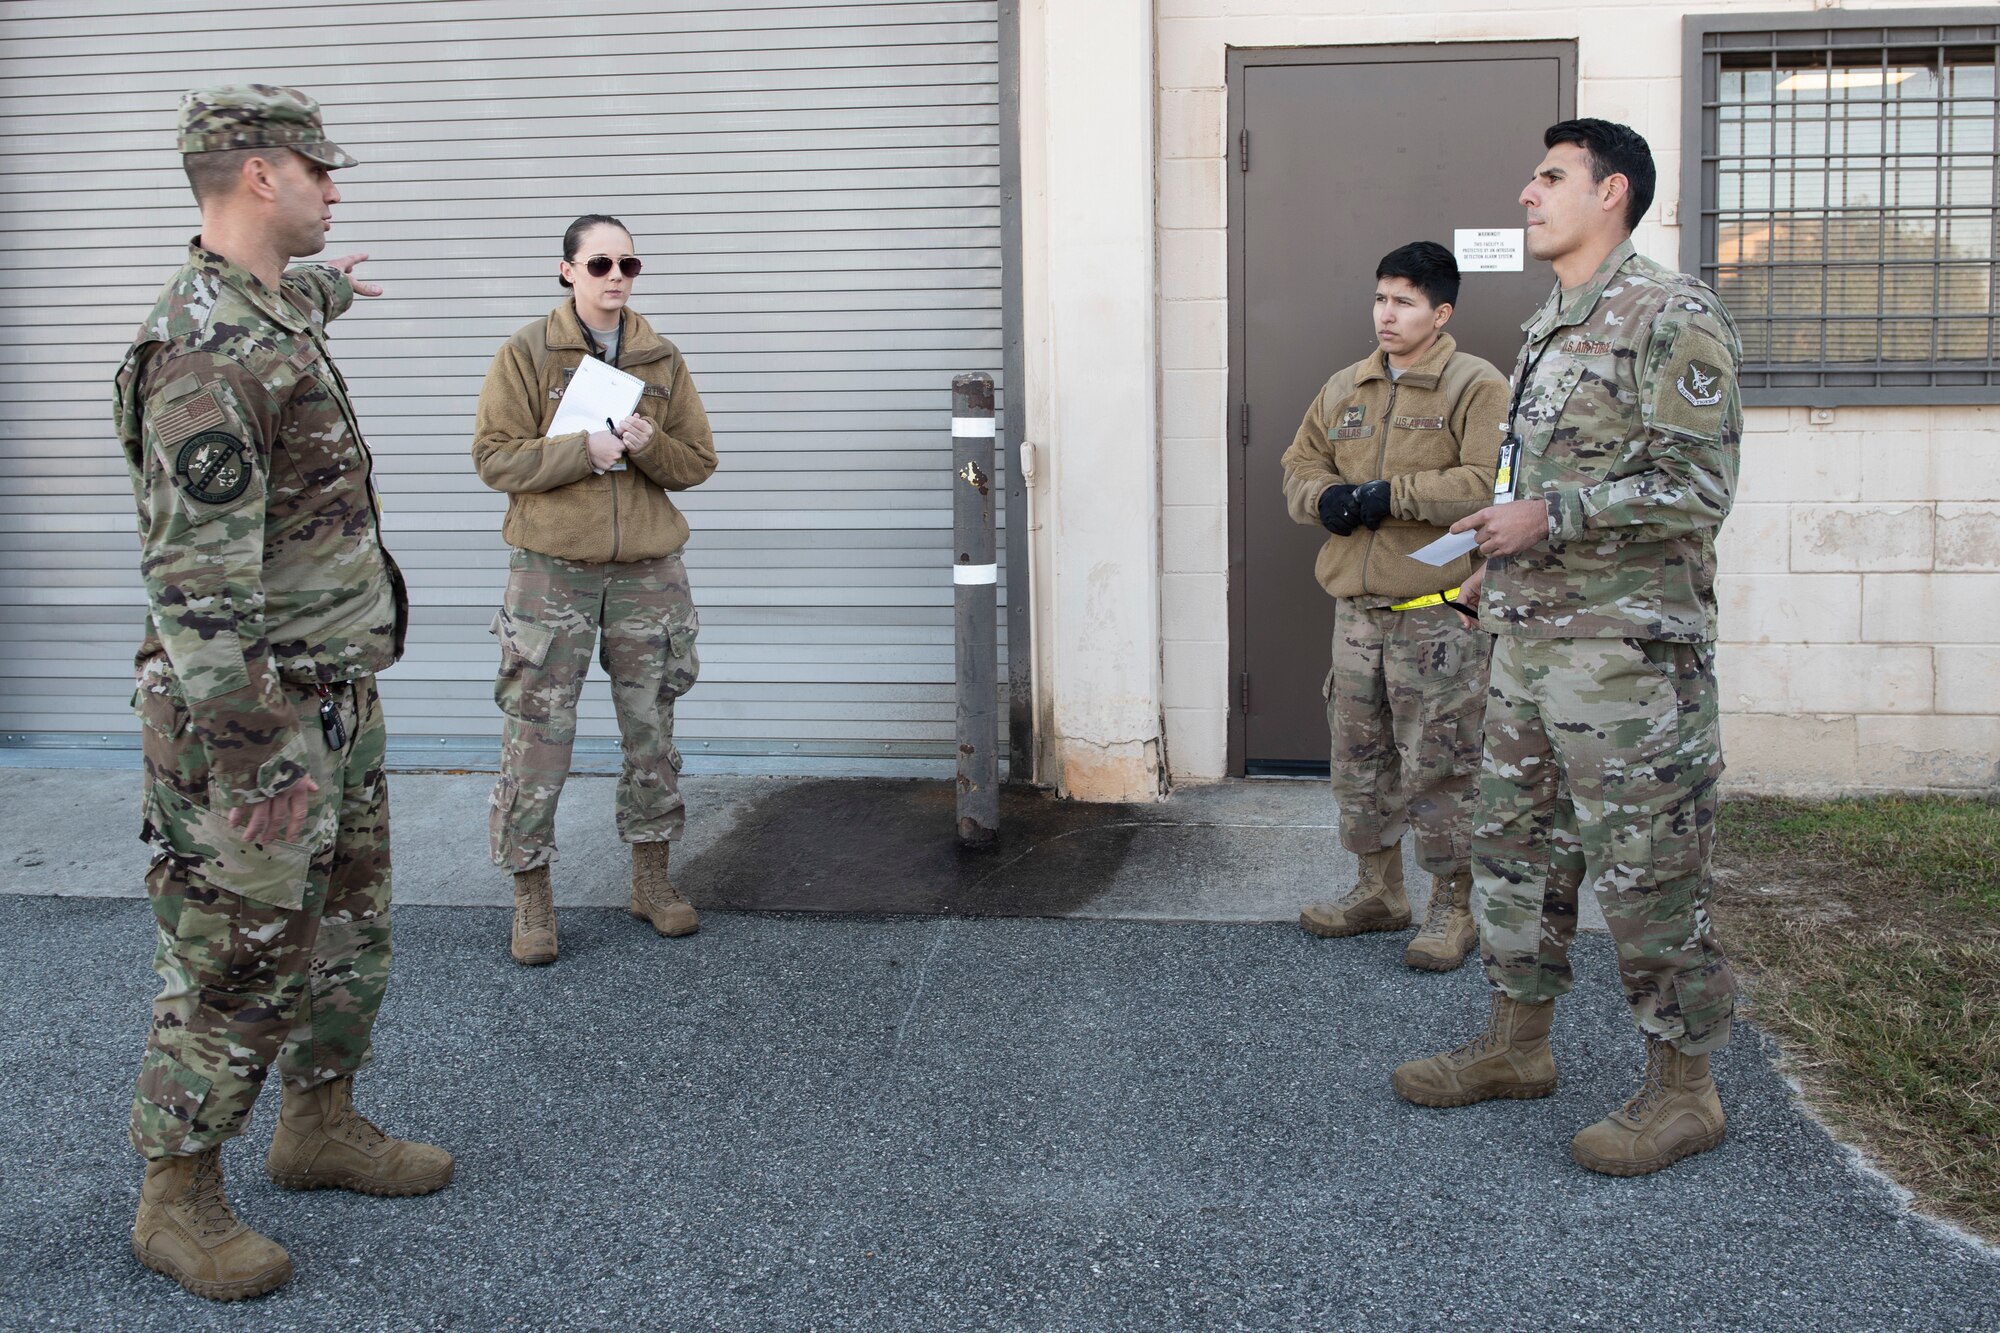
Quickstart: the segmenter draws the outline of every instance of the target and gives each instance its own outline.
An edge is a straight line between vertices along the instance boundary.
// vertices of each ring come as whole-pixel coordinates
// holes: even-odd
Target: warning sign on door
[[[1520,229],[1454,229],[1454,254],[1462,272],[1522,272],[1524,268],[1524,231]]]

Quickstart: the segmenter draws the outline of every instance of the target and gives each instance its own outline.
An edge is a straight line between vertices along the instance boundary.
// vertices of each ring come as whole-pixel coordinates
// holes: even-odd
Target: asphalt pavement
[[[1403,1105],[1387,1087],[1390,1066],[1469,1036],[1484,1021],[1485,990],[1474,968],[1439,977],[1402,968],[1399,936],[1319,942],[1276,920],[1275,870],[1255,863],[1248,898],[1221,884],[1148,908],[1132,867],[1176,861],[1226,881],[1226,862],[1189,839],[1317,839],[1305,797],[1287,825],[1265,791],[1208,796],[1206,836],[1186,805],[1139,814],[1120,854],[1048,863],[1103,887],[1048,895],[1060,916],[882,915],[846,910],[707,911],[698,936],[664,941],[617,909],[575,903],[613,893],[571,855],[559,963],[527,970],[507,960],[505,910],[435,902],[488,891],[429,881],[446,870],[402,849],[422,818],[400,822],[396,974],[357,1101],[388,1130],[443,1142],[459,1160],[449,1189],[415,1201],[276,1190],[260,1173],[274,1108],[224,1154],[232,1195],[245,1219],[291,1248],[298,1277],[271,1297],[231,1307],[197,1300],[132,1261],[127,1240],[141,1172],[123,1131],[151,992],[149,910],[98,877],[129,853],[23,819],[29,807],[54,816],[67,777],[0,773],[0,1107],[0,1329],[132,1329],[1324,1330],[1353,1328],[2000,1329],[2000,1255],[1916,1216],[1805,1115],[1751,1028],[1715,1061],[1731,1126],[1724,1148],[1639,1181],[1595,1177],[1568,1160],[1568,1137],[1627,1095],[1641,1056],[1601,933],[1578,942],[1579,991],[1562,1005],[1553,1035],[1563,1085],[1552,1099],[1439,1111]],[[705,856],[740,857],[770,791],[735,790],[736,813],[676,862],[697,883]],[[82,780],[72,784],[67,825],[121,838]],[[1097,834],[1079,826],[1012,849],[1020,864]]]

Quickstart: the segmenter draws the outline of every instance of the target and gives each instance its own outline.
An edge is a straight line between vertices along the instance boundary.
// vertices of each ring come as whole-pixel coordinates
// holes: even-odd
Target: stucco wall
[[[1817,425],[1805,409],[1753,409],[1748,415],[1738,507],[1724,531],[1722,686],[1731,783],[1739,789],[1806,791],[2000,786],[2000,407],[1841,408]],[[1414,16],[1390,0],[1157,0],[1157,254],[1159,270],[1162,704],[1174,777],[1199,780],[1224,774],[1228,711],[1226,165],[1225,49],[1231,47],[1547,39],[1578,42],[1578,114],[1628,122],[1649,138],[1659,166],[1660,198],[1634,238],[1642,252],[1677,265],[1682,14],[1694,11],[1786,12],[1813,6],[1779,4],[1461,4]],[[1523,145],[1523,182],[1540,146]]]

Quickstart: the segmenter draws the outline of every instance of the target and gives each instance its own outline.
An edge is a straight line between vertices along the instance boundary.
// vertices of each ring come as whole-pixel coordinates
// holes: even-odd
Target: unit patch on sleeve
[[[209,506],[223,505],[241,497],[250,485],[253,468],[251,455],[241,440],[223,430],[204,430],[183,443],[176,454],[175,471],[176,481],[188,498]]]
[[[1654,363],[1655,368],[1642,386],[1643,413],[1651,426],[1692,439],[1715,440],[1722,429],[1724,414],[1733,398],[1734,361],[1733,351],[1704,330],[1688,325],[1675,330],[1672,343]]]
[[[1692,406],[1703,408],[1715,406],[1722,400],[1721,369],[1690,357],[1683,373],[1676,381],[1676,388],[1682,397]]]

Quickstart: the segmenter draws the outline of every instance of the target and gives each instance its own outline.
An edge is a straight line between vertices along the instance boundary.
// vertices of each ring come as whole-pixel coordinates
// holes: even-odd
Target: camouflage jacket
[[[1510,427],[1520,443],[1515,496],[1544,500],[1549,540],[1520,554],[1490,560],[1481,607],[1483,627],[1492,632],[1532,637],[1610,637],[1707,643],[1717,637],[1714,537],[1731,506],[1738,472],[1742,417],[1737,381],[1740,345],[1733,321],[1714,293],[1701,283],[1637,254],[1628,239],[1609,255],[1587,284],[1566,296],[1559,287],[1523,327],[1527,337],[1514,371],[1519,403]]]
[[[324,343],[325,323],[347,310],[354,296],[345,274],[320,264],[288,271],[275,293],[247,271],[199,245],[200,238],[143,323],[117,376],[115,416],[135,496],[148,617],[138,660],[141,689],[167,694],[187,708],[193,735],[208,751],[212,804],[222,807],[265,800],[293,785],[306,771],[298,715],[279,685],[344,682],[380,671],[399,657],[408,608],[401,577],[383,545],[371,463],[341,377]]]

